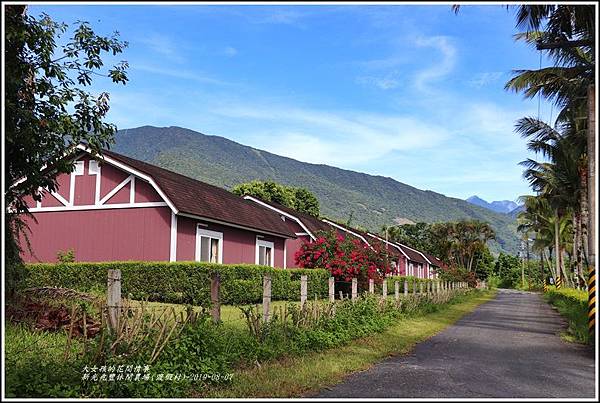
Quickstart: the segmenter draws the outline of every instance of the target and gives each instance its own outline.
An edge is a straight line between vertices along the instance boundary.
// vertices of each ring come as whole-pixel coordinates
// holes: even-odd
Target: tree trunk
[[[544,250],[543,249],[542,254],[547,263],[550,272],[555,284],[557,277],[556,272],[552,264],[552,248],[549,248],[549,254],[547,257]]]
[[[560,218],[558,210],[555,210],[554,233],[554,249],[556,258],[555,259],[555,265],[557,277],[556,280],[558,281],[561,277],[562,270],[561,269],[561,258],[560,235],[560,224],[559,222]]]
[[[587,231],[588,237],[588,264],[591,268],[595,267],[596,251],[596,243],[595,234],[596,224],[595,209],[596,205],[595,184],[595,111],[595,84],[588,85],[588,127],[587,150],[588,170],[587,181],[588,201],[587,199],[588,206],[587,210],[589,215]]]
[[[565,267],[564,262],[564,256],[565,252],[564,247],[563,249],[561,245],[561,249],[559,254],[559,258],[560,262],[559,266],[561,270],[564,285],[568,287],[572,287],[572,283],[571,278],[568,274]]]
[[[545,282],[544,263],[544,259],[543,255],[544,253],[543,248],[540,252],[540,262],[541,284],[543,285]]]
[[[575,212],[573,215],[573,253],[575,257],[575,275],[576,283],[578,290],[580,287],[580,281],[583,271],[583,259],[582,243],[581,234],[582,224],[582,220],[580,212]]]
[[[476,254],[472,254],[469,260],[468,267],[468,272],[471,272],[472,271],[472,267],[475,255]]]

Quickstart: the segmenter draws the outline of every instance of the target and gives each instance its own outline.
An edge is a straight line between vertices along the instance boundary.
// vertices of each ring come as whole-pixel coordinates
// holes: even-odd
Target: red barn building
[[[86,146],[80,145],[75,160],[75,171],[58,177],[59,189],[53,193],[42,190],[42,202],[35,202],[31,197],[28,204],[35,220],[27,220],[31,231],[28,236],[32,252],[25,248],[23,259],[27,262],[55,262],[58,252],[73,249],[76,261],[115,261],[132,260],[155,261],[208,261],[220,263],[244,263],[286,267],[286,241],[297,237],[280,215],[234,195],[228,191],[152,165],[106,150],[101,157],[93,158]]]
[[[316,240],[319,232],[328,232],[334,230],[338,233],[337,229],[318,218],[305,213],[300,212],[273,202],[267,202],[258,198],[246,195],[244,199],[251,201],[271,211],[284,217],[289,229],[298,238],[294,239],[288,239],[286,242],[286,259],[287,267],[297,267],[295,260],[295,254],[300,248],[304,242],[311,242]]]

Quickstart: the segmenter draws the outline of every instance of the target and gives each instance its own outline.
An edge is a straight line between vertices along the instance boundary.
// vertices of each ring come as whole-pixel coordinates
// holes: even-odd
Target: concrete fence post
[[[423,294],[424,289],[424,285],[423,282],[419,282],[419,294]]]
[[[374,279],[370,278],[369,281],[369,293],[372,294],[374,293]]]
[[[220,322],[221,318],[220,297],[220,273],[216,272],[218,273],[214,273],[211,279],[211,311],[213,322],[216,323]]]
[[[413,282],[413,295],[416,295],[417,291],[417,284],[415,279]]]
[[[119,324],[121,305],[121,271],[118,269],[108,269],[107,286],[107,296],[108,318],[108,324],[110,328],[116,331],[119,329]]]
[[[409,281],[405,280],[404,281],[403,287],[404,285],[403,292],[405,297],[409,296],[408,295],[408,282]]]
[[[394,284],[395,296],[395,300],[398,301],[400,297],[399,287],[400,285],[398,281],[395,281]]]
[[[385,278],[383,279],[382,288],[382,295],[384,299],[387,298],[387,282]]]
[[[330,277],[328,280],[329,302],[334,302],[335,298],[335,281],[334,277]]]
[[[357,278],[352,278],[352,290],[351,299],[354,300],[356,299],[358,295]]]
[[[270,318],[270,314],[271,292],[271,279],[270,275],[264,275],[263,278],[263,318],[264,322],[268,322]]]
[[[301,275],[300,286],[300,305],[301,309],[304,308],[307,298],[307,275]]]

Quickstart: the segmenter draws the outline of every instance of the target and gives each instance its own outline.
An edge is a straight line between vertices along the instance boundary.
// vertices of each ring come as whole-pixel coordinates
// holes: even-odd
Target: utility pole
[[[524,267],[524,262],[525,264],[523,257],[524,259],[524,241],[521,241],[521,249],[519,253],[521,260],[521,272],[522,288],[524,289],[525,284]]]
[[[529,262],[529,242],[530,240],[528,236],[527,235],[526,246],[526,257],[528,276],[528,289],[531,290],[531,270]]]

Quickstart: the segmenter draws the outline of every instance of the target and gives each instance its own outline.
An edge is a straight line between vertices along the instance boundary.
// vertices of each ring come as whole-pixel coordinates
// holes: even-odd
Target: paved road
[[[558,335],[567,324],[538,294],[500,289],[496,298],[482,305],[447,329],[426,341],[417,345],[409,355],[393,357],[377,364],[368,370],[352,374],[343,383],[321,391],[316,397],[390,397],[394,398],[413,397],[439,398],[444,397],[464,398],[489,397],[505,398],[518,397],[571,397],[594,398],[594,355],[592,349],[562,341]]]

